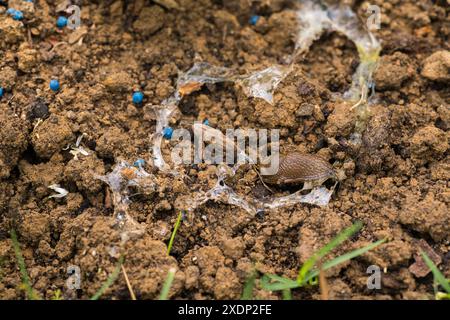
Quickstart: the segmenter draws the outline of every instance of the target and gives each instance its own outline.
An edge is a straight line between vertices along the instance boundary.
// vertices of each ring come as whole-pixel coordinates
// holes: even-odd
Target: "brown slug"
[[[277,173],[273,175],[261,175],[263,181],[268,184],[280,185],[301,183],[301,182],[305,183],[304,189],[310,189],[315,186],[321,185],[325,181],[330,178],[336,178],[336,173],[332,166],[327,161],[316,155],[304,154],[297,152],[293,152],[286,155],[280,155],[279,162],[279,168]]]

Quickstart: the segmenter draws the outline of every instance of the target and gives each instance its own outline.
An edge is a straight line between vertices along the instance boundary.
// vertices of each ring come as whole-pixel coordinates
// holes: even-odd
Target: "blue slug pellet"
[[[68,20],[67,18],[63,16],[60,16],[57,18],[56,25],[59,29],[61,29],[67,26]]]
[[[168,140],[170,140],[172,138],[173,130],[171,127],[167,127],[163,129],[163,137]]]
[[[60,89],[60,85],[58,80],[54,79],[53,78],[50,82],[50,88],[51,90],[56,92],[57,91]]]
[[[2,98],[4,93],[4,90],[1,86],[0,88],[0,98]]]
[[[145,164],[145,160],[140,158],[136,160],[133,165],[134,165],[134,166],[139,168],[144,166]]]
[[[23,13],[21,11],[17,10],[16,10],[12,13],[12,17],[14,20],[18,20],[19,21],[23,19]]]
[[[256,25],[260,17],[261,16],[256,15],[252,15],[249,20],[249,24],[252,25]]]
[[[136,92],[134,92],[132,98],[134,104],[141,104],[143,102],[144,94],[142,92],[138,91]]]

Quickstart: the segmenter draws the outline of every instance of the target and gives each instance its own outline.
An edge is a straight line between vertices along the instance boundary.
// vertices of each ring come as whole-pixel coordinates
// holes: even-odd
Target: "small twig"
[[[223,42],[225,42],[228,32],[228,26],[226,23],[223,29],[222,43]]]
[[[9,106],[14,98],[15,98],[15,94],[13,94],[11,98],[10,98],[7,103]]]
[[[321,299],[324,300],[329,300],[329,287],[326,279],[325,272],[320,265],[319,278],[319,284],[321,295]]]
[[[63,41],[62,42],[58,42],[53,45],[53,46],[49,51],[49,52],[53,52],[54,49],[57,49],[55,48],[63,44],[68,45],[68,43]]]
[[[27,32],[28,40],[30,47],[33,47],[33,43],[32,38],[31,31],[29,27],[27,27]]]
[[[125,268],[123,264],[121,266],[123,275],[124,275],[125,280],[130,294],[132,300],[136,300],[136,297],[133,290],[130,282]]]

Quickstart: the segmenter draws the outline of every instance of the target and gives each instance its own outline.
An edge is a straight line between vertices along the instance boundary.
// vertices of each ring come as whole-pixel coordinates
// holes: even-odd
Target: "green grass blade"
[[[284,289],[282,292],[283,300],[292,300],[292,298],[291,289]]]
[[[265,274],[261,279],[261,287],[265,290],[272,291],[276,291],[292,289],[297,288],[303,286],[308,283],[319,275],[319,270],[311,270],[305,277],[302,283],[286,278],[271,274]],[[327,270],[340,264],[346,261],[350,260],[367,252],[380,245],[386,241],[386,239],[382,239],[366,246],[347,253],[329,261],[325,262],[322,266],[322,270]]]
[[[448,294],[450,294],[450,286],[449,282],[445,277],[439,270],[437,267],[424,251],[421,250],[421,254],[425,262],[430,269],[433,274],[435,281],[441,285]]]
[[[450,300],[450,293],[437,292],[435,296],[436,300]]]
[[[304,284],[306,276],[318,261],[320,260],[331,251],[354,234],[359,231],[362,227],[362,223],[358,221],[350,227],[346,229],[339,234],[331,241],[312,256],[304,263],[300,270],[296,281],[300,284]]]
[[[168,300],[168,298],[169,292],[173,282],[175,276],[176,270],[175,268],[170,268],[167,277],[163,285],[159,299],[160,300]]]
[[[263,289],[269,291],[277,291],[289,289],[292,289],[300,287],[299,283],[296,281],[290,279],[275,275],[271,274],[265,274],[261,279],[261,280],[260,284]]]
[[[52,295],[51,300],[63,300],[62,295],[62,293],[60,289],[55,290],[53,293],[53,297]]]
[[[170,240],[168,246],[167,253],[169,256],[173,245],[173,244],[175,236],[181,223],[181,219],[182,219],[183,214],[180,210],[180,212],[177,218]]]
[[[388,239],[381,239],[362,248],[357,249],[353,251],[347,253],[329,261],[325,262],[322,266],[322,270],[327,270],[340,264],[344,262],[348,261],[365,253],[371,250],[385,242]],[[305,283],[311,279],[318,276],[319,274],[319,270],[315,270],[311,272],[304,278],[304,283]]]
[[[111,285],[115,282],[118,277],[120,273],[124,258],[125,257],[121,256],[113,272],[107,279],[103,284],[99,290],[91,297],[91,300],[98,300]]]
[[[27,296],[28,299],[33,300],[39,300],[40,298],[35,292],[31,286],[30,281],[23,256],[20,247],[15,230],[12,229],[10,232],[12,242],[15,254],[19,267],[19,268],[21,275],[22,280],[22,284],[25,289]]]
[[[247,279],[244,285],[243,291],[241,296],[241,300],[253,300],[253,290],[255,286],[255,281],[257,276],[257,272],[255,270]]]

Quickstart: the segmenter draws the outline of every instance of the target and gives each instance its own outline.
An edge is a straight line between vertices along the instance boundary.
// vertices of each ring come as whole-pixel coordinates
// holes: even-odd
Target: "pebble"
[[[446,50],[441,50],[432,54],[432,55],[425,59],[421,75],[426,78],[433,81],[446,82],[450,82],[450,51]]]
[[[48,118],[50,114],[48,105],[43,101],[39,100],[32,104],[30,109],[28,113],[28,118],[33,121],[33,120],[38,119],[44,119]]]

